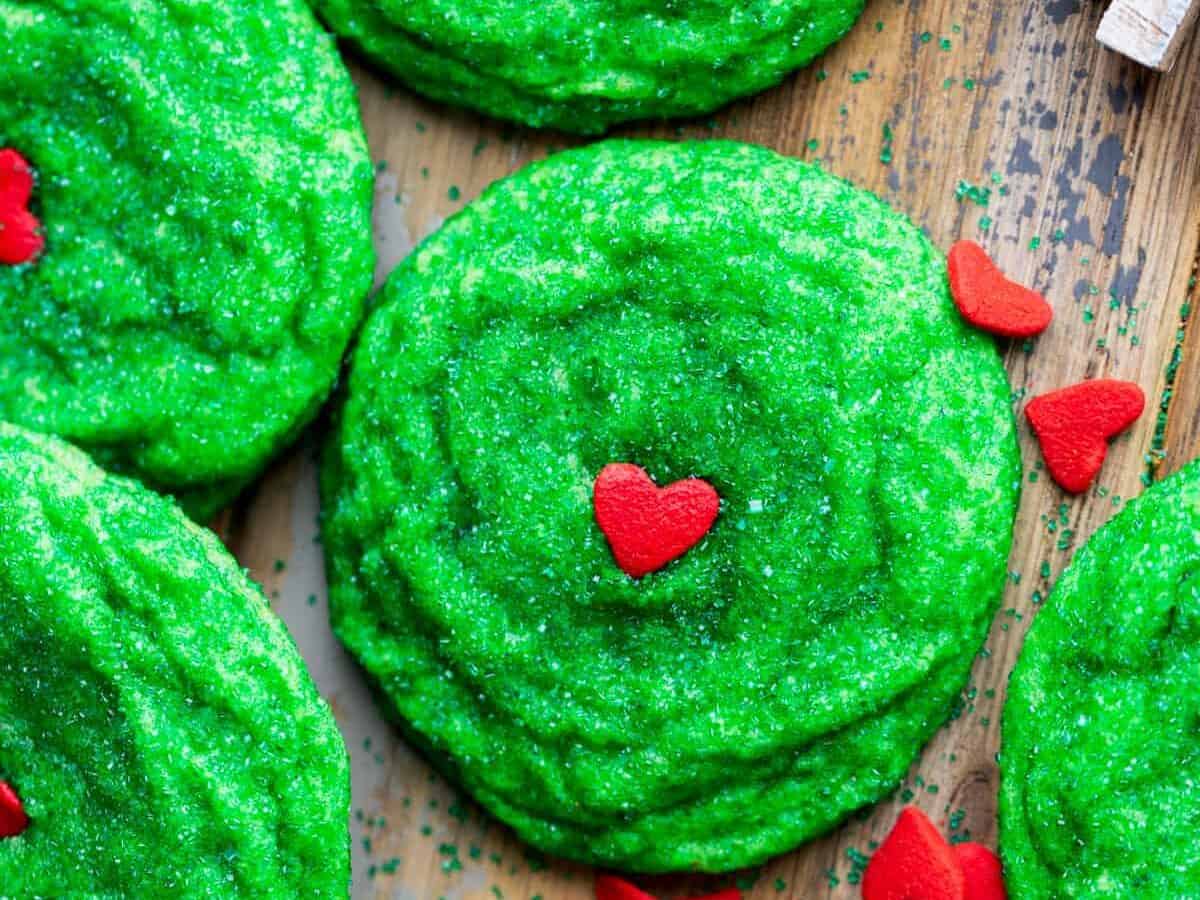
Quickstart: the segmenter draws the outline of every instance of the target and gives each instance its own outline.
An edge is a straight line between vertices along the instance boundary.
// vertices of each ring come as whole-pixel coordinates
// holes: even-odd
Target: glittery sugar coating
[[[246,484],[316,411],[331,385],[370,284],[373,254],[370,241],[371,170],[352,84],[330,40],[301,0],[75,0],[0,0],[0,145],[24,155],[39,175],[33,207],[45,230],[46,250],[32,267],[0,266],[0,417],[68,439],[90,450],[106,465],[180,496],[196,516],[208,515]]]
[[[1020,475],[1009,393],[993,340],[964,325],[947,295],[944,258],[913,226],[874,197],[805,164],[741,143],[613,141],[555,155],[494,186],[424,243],[394,272],[364,330],[347,379],[347,395],[323,462],[324,533],[335,630],[380,685],[393,713],[442,766],[527,840],[557,854],[631,870],[728,869],[749,865],[813,837],[893,788],[922,743],[947,718],[1002,589]],[[597,472],[612,460],[635,460],[663,485],[692,475],[709,481],[722,499],[721,515],[704,540],[663,570],[636,581],[618,569],[593,516],[591,487]]]
[[[773,86],[791,71],[805,65],[847,32],[864,7],[862,0],[578,0],[558,0],[550,5],[522,0],[310,0],[330,27],[410,86],[431,97],[537,127],[550,127],[580,133],[596,133],[625,120],[706,114],[736,98]]]
[[[1183,898],[1200,896],[1200,860],[1193,849],[1200,822],[1200,732],[1200,694],[1197,690],[1200,626],[1200,464],[1193,463],[1132,501],[1079,550],[1032,626],[1011,679],[1002,726],[1000,814],[1000,843],[1010,895],[1016,900],[1047,897]]]
[[[332,715],[318,695],[288,634],[263,597],[211,533],[192,524],[173,504],[126,479],[106,476],[77,449],[0,424],[0,755],[0,776],[16,788],[31,824],[17,837],[0,840],[0,893],[13,897],[345,897],[349,876],[349,777],[347,756]]]

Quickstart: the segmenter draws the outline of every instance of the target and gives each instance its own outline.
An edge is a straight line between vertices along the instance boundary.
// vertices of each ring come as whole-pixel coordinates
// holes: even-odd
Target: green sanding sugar
[[[77,449],[0,424],[0,747],[0,777],[17,791],[32,823],[20,836],[0,840],[0,894],[11,897],[127,897],[252,898],[345,896],[349,879],[349,773],[346,752],[330,711],[318,695],[292,642],[258,590],[211,533],[192,524],[172,503],[123,478],[107,476]]]
[[[1194,577],[1200,562],[1200,463],[1154,485],[1101,528],[1077,554],[1033,624],[1012,679],[1003,721],[1000,840],[1011,897],[1200,897],[1200,865],[1187,838],[1200,822],[1200,802],[1195,787],[1200,780],[1200,699],[1196,687],[1200,585]]]
[[[944,257],[914,226],[871,195],[804,163],[735,142],[612,141],[556,155],[490,187],[396,268],[362,334],[321,471],[333,628],[378,684],[391,712],[449,774],[530,843],[556,854],[632,870],[731,869],[756,863],[827,830],[851,812],[893,791],[921,745],[947,717],[1003,588],[1019,473],[1009,389],[992,339],[965,326],[949,299]],[[619,570],[594,519],[590,489],[600,469],[613,461],[637,463],[663,483],[696,474],[710,481],[722,498],[722,514],[703,542],[663,570],[636,581]]]
[[[669,0],[558,0],[551,6],[526,0],[312,0],[313,6],[332,29],[418,91],[442,101],[468,106],[501,118],[582,133],[597,133],[626,120],[671,116],[696,116],[711,112],[731,100],[777,84],[788,72],[807,64],[846,33],[864,8],[862,0],[712,0],[685,4]]]
[[[37,171],[33,204],[46,228],[46,252],[30,267],[0,266],[0,418],[64,437],[92,452],[106,466],[178,496],[196,517],[208,516],[246,485],[314,414],[330,390],[372,279],[370,225],[373,174],[351,81],[330,39],[301,0],[71,0],[0,0],[0,145],[20,152]]]
[[[992,192],[991,188],[985,185],[976,186],[965,180],[961,179],[957,183],[955,189],[955,197],[957,201],[969,200],[977,205],[985,207],[989,204]]]

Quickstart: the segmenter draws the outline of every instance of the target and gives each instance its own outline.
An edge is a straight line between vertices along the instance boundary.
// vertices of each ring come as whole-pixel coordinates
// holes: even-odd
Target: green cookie
[[[1008,387],[992,340],[963,326],[949,299],[944,258],[914,226],[872,196],[805,164],[745,144],[620,141],[555,155],[495,185],[400,264],[363,331],[323,469],[324,529],[336,632],[379,685],[392,713],[443,768],[528,841],[562,856],[633,870],[727,869],[751,865],[815,836],[892,789],[958,695],[1001,592],[1020,477]],[[721,495],[721,515],[703,541],[667,567],[636,581],[619,569],[593,517],[592,482],[608,463],[640,464],[662,484],[695,475]]]
[[[348,883],[349,762],[331,713],[320,699],[285,628],[217,540],[185,518],[172,503],[123,478],[108,476],[80,452],[56,440],[0,424],[0,703],[0,781],[15,789],[31,822],[20,836],[0,839],[0,894],[11,897],[345,897]]]
[[[0,0],[0,146],[22,153],[38,174],[31,209],[43,224],[47,249],[32,266],[0,265],[0,417],[80,444],[106,465],[180,497],[195,516],[208,516],[246,485],[312,417],[328,393],[370,285],[373,261],[369,221],[373,180],[352,84],[329,39],[301,0]]]
[[[550,127],[578,133],[597,133],[626,120],[706,114],[738,97],[749,95],[779,83],[789,72],[807,64],[846,33],[864,8],[862,0],[693,0],[561,0],[550,5],[522,0],[309,0],[330,27],[410,86],[431,97],[537,127]]]
[[[1192,848],[1200,822],[1200,691],[1200,582],[1194,577],[1200,568],[1200,464],[1194,464],[1151,488],[1096,533],[1076,555],[1032,627],[1011,680],[1002,731],[1000,818],[1002,849],[1011,898],[1187,898],[1200,896],[1200,860]]]

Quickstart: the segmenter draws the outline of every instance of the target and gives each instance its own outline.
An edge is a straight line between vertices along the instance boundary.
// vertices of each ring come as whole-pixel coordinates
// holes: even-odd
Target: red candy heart
[[[653,896],[643,891],[626,881],[614,876],[601,874],[595,877],[595,894],[596,900],[656,900]]]
[[[44,247],[44,240],[40,232],[40,224],[27,208],[33,189],[34,182],[32,170],[27,161],[16,151],[4,148],[0,153],[0,264],[18,265],[30,262],[38,256]]]
[[[982,247],[973,241],[961,240],[952,245],[947,258],[948,272],[952,297],[963,318],[976,327],[1001,336],[1023,338],[1039,334],[1049,325],[1053,315],[1051,307],[1040,294],[1006,278],[995,265]]]
[[[991,850],[977,843],[967,842],[954,845],[954,852],[963,871],[966,885],[966,900],[1007,900],[1007,894],[1003,879],[1001,861]]]
[[[694,478],[678,481],[660,490],[641,467],[630,464],[615,463],[605,466],[595,480],[593,495],[596,521],[608,540],[617,563],[630,576],[638,578],[660,569],[689,550],[707,534],[719,514],[720,499],[714,488],[703,480]]]
[[[29,820],[26,814],[22,803],[15,791],[7,782],[0,780],[0,839],[16,837],[23,833],[29,825]]]
[[[34,179],[32,169],[22,155],[11,149],[2,149],[0,153],[0,204],[9,203],[19,206],[25,206],[31,197],[34,185]]]
[[[863,877],[862,894],[864,900],[966,900],[967,894],[963,870],[955,853],[925,814],[916,807],[907,807],[902,810],[892,831],[872,857]]]
[[[653,896],[641,890],[635,886],[617,877],[609,875],[598,875],[595,880],[595,894],[596,900],[657,900]],[[731,888],[716,893],[693,899],[695,900],[741,900],[741,894],[738,890]]]
[[[1046,465],[1053,479],[1064,489],[1075,494],[1085,491],[1097,475],[1106,456],[1108,440],[1125,430],[1142,414],[1145,404],[1144,394],[1136,384],[1110,379],[1098,379],[1084,382],[1036,397],[1026,407],[1025,413],[1038,439]]]

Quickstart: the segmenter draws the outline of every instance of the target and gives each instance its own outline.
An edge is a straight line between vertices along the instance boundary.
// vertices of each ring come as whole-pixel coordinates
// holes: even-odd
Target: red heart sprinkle
[[[624,880],[615,876],[602,874],[595,877],[595,894],[596,900],[656,900],[656,898]],[[742,900],[741,893],[736,889],[730,888],[720,892],[693,899],[695,900]]]
[[[0,839],[15,837],[23,833],[29,825],[29,820],[26,814],[22,803],[15,791],[7,782],[0,780]]]
[[[13,149],[2,149],[0,153],[0,264],[18,265],[30,262],[38,256],[45,246],[38,221],[27,208],[33,189],[34,182],[32,169],[24,158]]]
[[[916,807],[907,807],[902,810],[892,831],[872,857],[863,877],[862,894],[864,900],[966,900],[966,888],[963,870],[953,850],[925,814]]]
[[[1008,337],[1030,337],[1044,331],[1052,319],[1052,309],[1041,294],[1005,278],[982,247],[973,241],[960,240],[951,247],[947,259],[951,293],[959,312],[969,323],[982,330]]]
[[[1026,407],[1025,413],[1038,439],[1047,468],[1055,481],[1068,492],[1079,493],[1087,489],[1101,468],[1107,452],[1107,441],[1125,430],[1142,414],[1145,404],[1144,394],[1136,384],[1112,379],[1095,379],[1035,397]]]
[[[21,154],[11,149],[0,149],[0,203],[9,203],[19,206],[25,206],[31,198],[34,184],[33,170]]]
[[[974,842],[967,842],[954,845],[954,852],[963,871],[966,884],[966,900],[1008,900],[1003,878],[1000,859],[988,848]]]
[[[595,894],[596,900],[656,900],[653,896],[643,891],[626,881],[615,876],[602,874],[595,877]]]
[[[698,543],[711,528],[719,512],[720,498],[713,487],[702,479],[692,478],[678,481],[664,488],[658,488],[643,469],[633,464],[614,463],[605,466],[595,480],[593,495],[596,521],[607,539],[619,567],[632,577],[638,578],[662,568]]]

